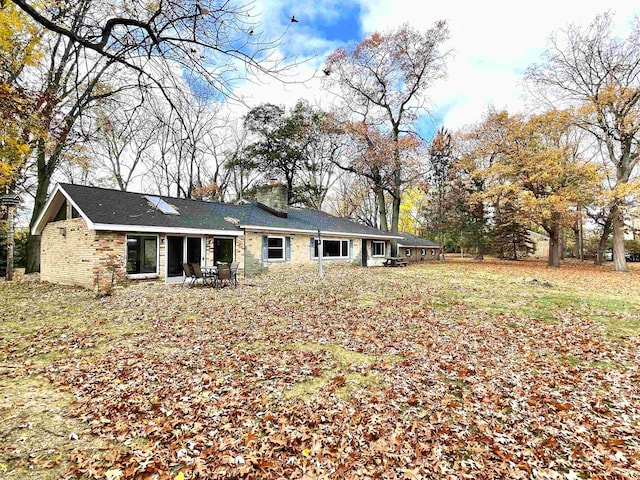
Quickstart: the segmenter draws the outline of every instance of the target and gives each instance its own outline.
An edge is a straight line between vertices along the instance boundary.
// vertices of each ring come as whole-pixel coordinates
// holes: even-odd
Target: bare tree
[[[148,123],[146,110],[140,104],[132,107],[126,104],[126,99],[118,99],[118,101],[110,102],[98,110],[92,123],[94,137],[89,145],[93,155],[96,169],[106,172],[109,183],[124,191],[128,189],[132,181],[141,174],[140,169],[144,157],[154,141],[155,134]]]
[[[255,162],[247,153],[248,140],[247,139],[247,132],[243,125],[238,128],[232,129],[228,132],[227,139],[228,140],[225,152],[225,156],[227,160],[225,167],[229,173],[230,185],[233,189],[236,201],[243,201],[250,190],[252,190],[261,175],[257,170]]]
[[[613,186],[613,198],[610,207],[613,236],[614,267],[616,271],[627,271],[624,247],[624,213],[629,180],[639,161],[640,125],[640,19],[636,18],[633,23],[630,35],[625,39],[616,38],[612,31],[612,20],[610,15],[606,14],[598,17],[586,28],[571,26],[553,35],[541,63],[530,67],[527,76],[539,89],[544,99],[550,103],[562,102],[575,106],[574,123],[589,132],[603,145],[605,152],[604,158],[615,170],[615,182]]]
[[[370,184],[370,180],[362,176],[346,172],[339,177],[331,192],[327,196],[327,202],[328,211],[338,216],[353,219],[361,223],[375,228],[379,228],[379,214],[378,210],[379,204],[378,200]]]
[[[65,36],[49,35],[42,42],[44,53],[39,65],[33,69],[25,69],[14,82],[35,93],[36,99],[35,106],[42,128],[47,133],[34,140],[32,161],[25,170],[23,185],[27,187],[32,186],[33,190],[27,190],[34,196],[34,205],[30,226],[34,224],[44,207],[51,182],[54,175],[69,148],[81,135],[78,128],[78,120],[99,101],[113,95],[124,88],[113,83],[109,86],[105,81],[106,73],[114,74],[114,62],[109,59],[100,58],[69,41]],[[39,237],[29,235],[27,249],[27,272],[39,270],[39,254],[40,246]],[[67,9],[66,14],[80,22],[84,14],[84,8],[89,1],[84,0]]]
[[[403,163],[401,143],[414,136],[412,125],[419,114],[426,112],[426,91],[435,81],[444,77],[447,54],[440,49],[448,37],[446,22],[438,22],[428,30],[420,32],[406,25],[396,31],[383,34],[375,33],[350,50],[338,49],[328,58],[325,70],[328,84],[339,87],[341,100],[348,108],[368,125],[383,125],[388,131],[392,149],[389,161],[394,171],[388,190],[393,199],[392,206],[391,231],[397,234],[399,218],[402,186],[405,180],[403,176]],[[392,242],[393,255],[397,254],[397,242]]]
[[[286,67],[272,55],[273,49],[279,44],[280,38],[267,39],[252,15],[252,3],[237,3],[221,0],[165,0],[158,2],[137,2],[126,0],[119,2],[81,1],[77,8],[75,2],[65,0],[57,3],[37,2],[30,0],[10,0],[45,28],[67,39],[73,44],[123,66],[135,73],[143,83],[151,83],[161,88],[166,87],[166,80],[174,77],[176,67],[197,81],[201,81],[225,95],[232,95],[233,80],[254,71],[276,76],[280,75]],[[63,13],[72,8],[80,9],[83,15],[71,17]]]

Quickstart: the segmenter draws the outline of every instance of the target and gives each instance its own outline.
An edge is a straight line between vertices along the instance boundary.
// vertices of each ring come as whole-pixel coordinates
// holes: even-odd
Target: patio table
[[[215,286],[217,282],[217,266],[201,266],[201,270],[203,274],[206,278],[211,278],[212,280],[212,285]]]

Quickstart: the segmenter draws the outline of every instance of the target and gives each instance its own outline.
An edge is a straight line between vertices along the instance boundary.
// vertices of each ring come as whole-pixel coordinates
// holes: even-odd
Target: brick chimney
[[[279,217],[286,218],[288,215],[288,191],[286,186],[277,180],[270,180],[268,183],[257,188],[256,195],[256,199],[258,207]]]

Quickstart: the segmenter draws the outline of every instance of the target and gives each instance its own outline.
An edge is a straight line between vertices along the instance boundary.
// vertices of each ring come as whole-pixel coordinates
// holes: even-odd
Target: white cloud
[[[521,84],[522,75],[527,66],[539,59],[551,33],[571,23],[585,25],[607,9],[615,14],[616,25],[623,34],[634,15],[640,14],[640,8],[625,0],[611,0],[607,3],[572,0],[541,0],[531,3],[494,0],[475,2],[461,0],[446,2],[416,2],[412,0],[358,0],[361,5],[363,32],[384,31],[408,23],[419,29],[429,28],[436,20],[447,20],[450,30],[450,46],[453,55],[449,62],[447,79],[434,86],[429,93],[433,111],[444,111],[444,125],[451,130],[479,120],[489,104],[514,111],[524,110],[524,90]],[[236,91],[245,97],[250,106],[268,102],[292,106],[300,97],[325,106],[330,100],[321,88],[322,66],[326,55],[341,45],[322,38],[319,31],[302,21],[296,25],[289,22],[291,13],[310,24],[313,18],[333,18],[344,6],[344,2],[303,0],[292,1],[276,0],[261,0],[257,7],[262,12],[265,31],[277,32],[286,31],[283,46],[291,54],[316,55],[310,60],[297,67],[288,84],[282,84],[272,79],[264,78],[240,86]]]
[[[363,23],[365,32],[383,31],[408,23],[419,29],[428,27],[435,21],[443,19],[448,22],[451,35],[449,44],[455,56],[449,61],[448,79],[433,88],[430,96],[434,106],[445,105],[449,106],[444,118],[446,128],[454,129],[479,120],[488,104],[518,112],[524,108],[523,89],[520,83],[523,73],[527,66],[539,59],[551,33],[569,24],[585,25],[607,9],[615,14],[616,26],[624,33],[634,15],[640,14],[640,8],[625,0],[612,0],[605,5],[600,2],[541,0],[529,3],[498,1],[473,2],[461,1],[419,3],[409,0],[360,0],[366,5]]]

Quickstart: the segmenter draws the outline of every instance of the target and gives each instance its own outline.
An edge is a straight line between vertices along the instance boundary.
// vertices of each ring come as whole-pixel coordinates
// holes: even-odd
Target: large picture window
[[[379,241],[372,241],[371,243],[372,255],[374,257],[381,257],[385,256],[385,242]]]
[[[151,235],[127,235],[126,240],[126,266],[127,274],[136,274],[157,273],[157,236]]]
[[[267,260],[285,260],[285,246],[284,237],[268,237],[267,242]]]
[[[323,258],[349,258],[349,240],[322,239],[322,244]],[[319,243],[318,239],[315,239],[314,254],[314,258],[319,258]]]

